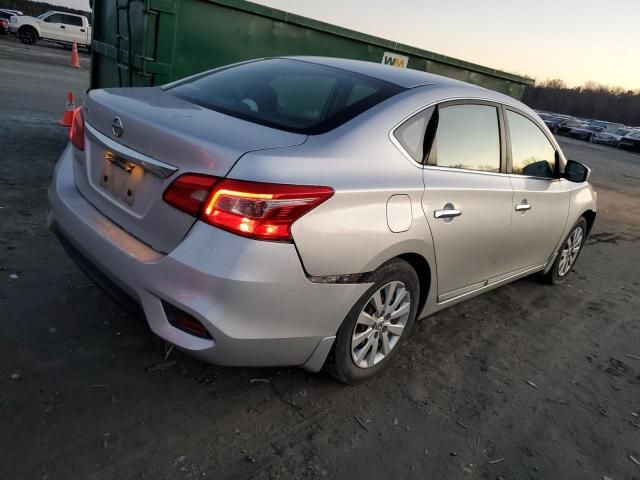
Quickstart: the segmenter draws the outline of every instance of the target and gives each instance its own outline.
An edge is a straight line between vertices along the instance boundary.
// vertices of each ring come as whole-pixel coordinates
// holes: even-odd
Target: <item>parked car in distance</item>
[[[5,12],[13,16],[19,16],[23,15],[23,12],[18,10],[10,9],[0,9],[0,12]]]
[[[555,117],[544,122],[554,134],[568,134],[572,129],[577,128],[584,128],[588,125],[585,123],[573,118],[559,117]]]
[[[543,121],[544,121],[552,117],[553,117],[553,115],[547,112],[534,110]]]
[[[598,120],[590,121],[590,127],[596,132],[606,132],[625,127],[623,124]]]
[[[9,27],[10,33],[16,34],[23,43],[31,45],[42,39],[65,45],[70,45],[75,41],[78,46],[90,47],[91,41],[91,27],[88,20],[85,16],[57,11],[49,11],[37,17],[23,16],[17,16],[11,17]]]
[[[10,20],[11,17],[17,15],[11,11],[2,9],[4,10],[0,10],[0,34],[3,35],[7,35],[9,30],[9,26]]]
[[[524,276],[540,272],[553,284],[567,279],[596,218],[596,195],[588,182],[589,168],[566,158],[555,139],[533,111],[511,97],[445,77],[366,62],[318,57],[260,59],[217,69],[160,87],[90,90],[84,107],[75,111],[69,143],[58,162],[49,191],[49,224],[69,253],[94,280],[141,312],[157,336],[208,362],[240,366],[301,366],[314,372],[325,366],[340,380],[351,384],[372,377],[400,354],[415,320]]]
[[[568,118],[555,115],[546,115],[544,119],[541,117],[543,121],[548,128],[553,132],[553,128],[559,125],[563,122],[567,120],[567,119]]]
[[[621,139],[626,135],[627,135],[634,130],[627,128],[618,128],[611,131],[604,131],[595,133],[590,140],[594,143],[616,146]]]
[[[635,130],[628,133],[628,134],[621,138],[617,145],[618,148],[631,151],[640,152],[640,131]]]
[[[591,141],[595,133],[591,128],[587,126],[572,128],[565,133],[570,137],[578,139],[587,141]]]

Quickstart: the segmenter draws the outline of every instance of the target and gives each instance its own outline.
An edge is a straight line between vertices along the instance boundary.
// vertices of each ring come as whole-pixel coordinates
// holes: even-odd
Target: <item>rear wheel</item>
[[[21,27],[18,33],[18,37],[22,43],[29,45],[34,45],[38,39],[38,35],[35,29],[29,26]]]
[[[550,270],[546,275],[546,279],[553,284],[560,284],[567,278],[579,255],[586,239],[587,229],[587,224],[585,218],[581,217],[579,221],[574,226],[563,243]]]
[[[339,329],[331,358],[326,367],[333,376],[344,383],[353,384],[371,378],[387,366],[406,340],[415,320],[419,299],[419,282],[415,270],[406,262],[400,259],[394,259],[381,266],[373,275],[374,283],[356,303]]]

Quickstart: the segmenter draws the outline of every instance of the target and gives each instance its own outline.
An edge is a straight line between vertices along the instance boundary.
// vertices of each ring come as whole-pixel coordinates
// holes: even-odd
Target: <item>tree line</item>
[[[48,3],[29,0],[0,0],[0,8],[3,8],[22,11],[24,15],[37,17],[41,14],[51,10],[61,11],[83,15],[91,19],[91,13],[84,11],[57,5],[53,5]]]
[[[557,79],[552,79],[532,87],[527,87],[524,93],[523,102],[535,109],[570,115],[579,117],[617,122],[630,126],[640,126],[640,91],[626,90],[620,87],[611,87],[593,82],[588,82],[581,87],[569,88],[564,81]]]

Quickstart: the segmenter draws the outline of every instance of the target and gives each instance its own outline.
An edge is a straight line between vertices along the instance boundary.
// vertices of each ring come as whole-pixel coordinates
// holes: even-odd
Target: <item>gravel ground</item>
[[[97,289],[80,272],[45,228],[47,187],[55,161],[66,144],[66,131],[57,125],[68,90],[80,99],[88,84],[88,69],[67,68],[67,52],[38,46],[27,49],[10,40],[0,40],[0,278],[0,479],[173,479],[210,477],[218,479],[343,478],[640,479],[640,413],[640,156],[566,139],[561,140],[568,157],[591,164],[600,207],[596,228],[569,282],[559,287],[546,286],[533,277],[522,280],[420,321],[401,358],[376,379],[357,387],[344,387],[325,375],[285,369],[232,369],[207,365],[175,351],[165,361],[165,345]]]

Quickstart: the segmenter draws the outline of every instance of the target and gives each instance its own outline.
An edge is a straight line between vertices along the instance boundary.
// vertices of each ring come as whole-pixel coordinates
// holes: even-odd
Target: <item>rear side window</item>
[[[555,178],[555,149],[539,127],[526,117],[510,110],[507,110],[507,119],[509,128],[511,144],[512,168],[512,173],[538,177],[551,178]]]
[[[176,96],[206,108],[274,128],[304,134],[318,134],[330,131],[392,96],[404,90],[402,87],[373,78],[339,69],[297,60],[283,59],[270,59],[247,63],[221,70],[180,83],[169,90]]]
[[[82,20],[80,17],[71,15],[65,15],[64,22],[65,23],[69,25],[79,26],[83,26]]]
[[[430,145],[425,145],[425,141],[426,131],[435,108],[436,107],[430,107],[407,120],[392,133],[396,139],[408,154],[418,163],[423,163],[429,152]],[[431,139],[427,138],[428,142]]]
[[[455,168],[488,172],[499,172],[501,159],[500,147],[500,134],[497,108],[489,105],[454,105],[438,108],[438,126],[434,144],[431,150],[432,154],[435,153],[436,165],[440,167]]]

